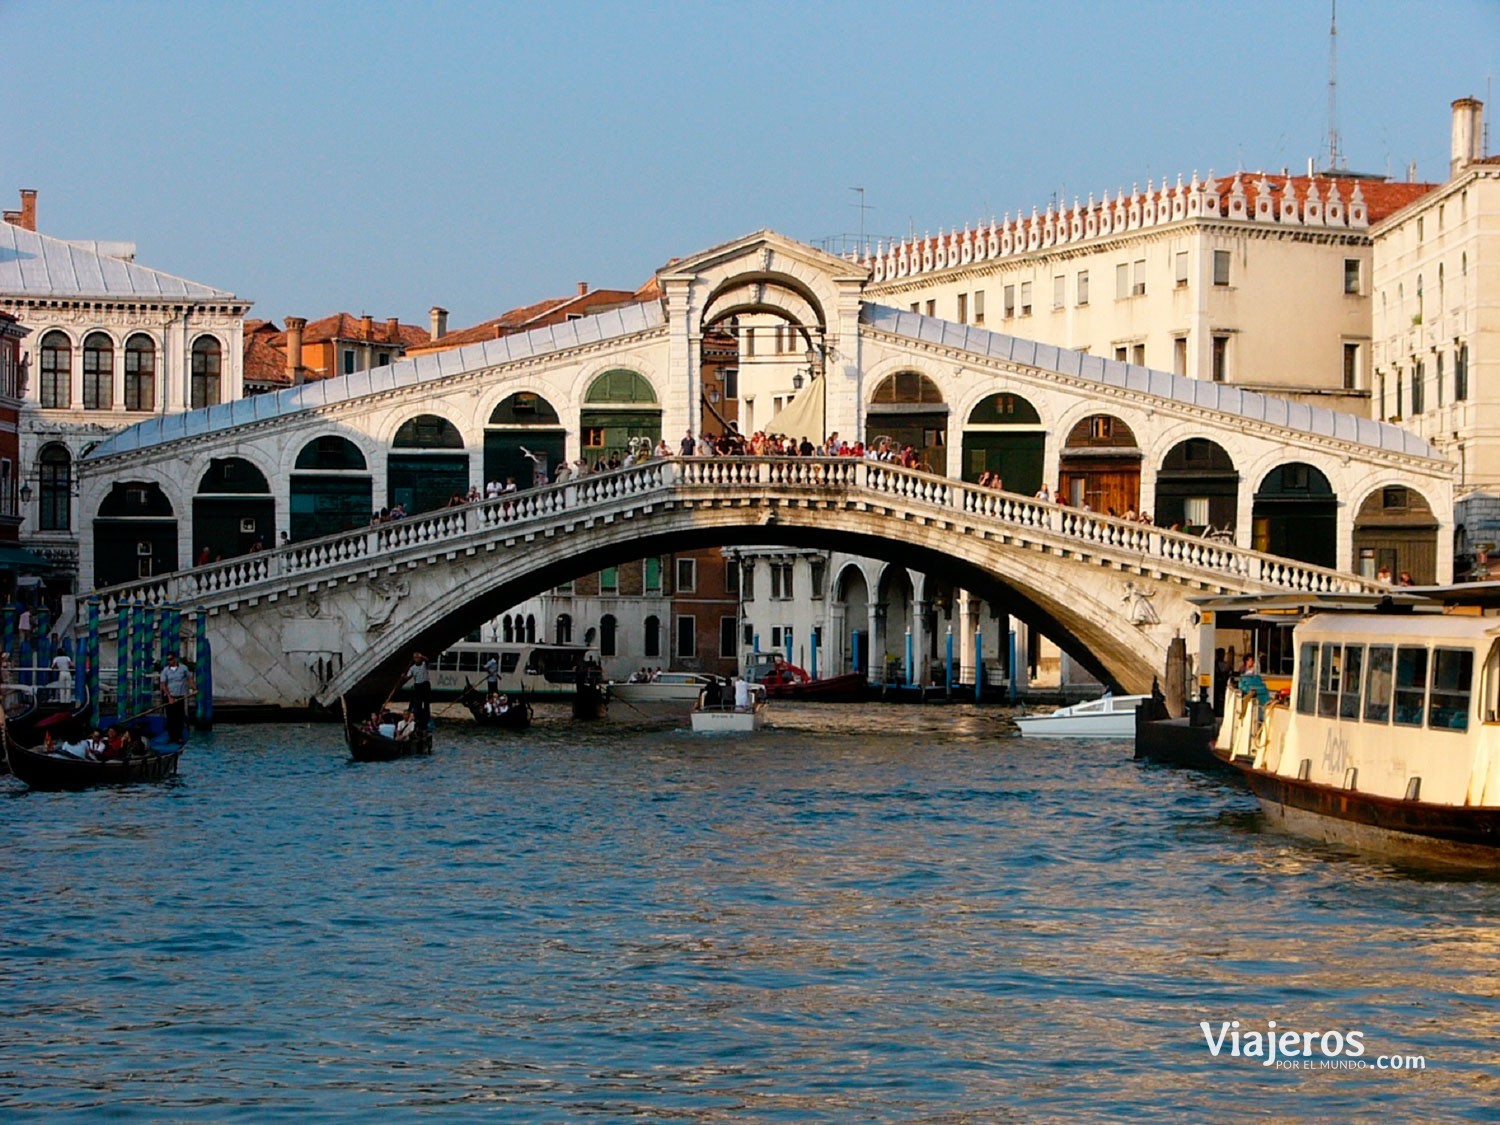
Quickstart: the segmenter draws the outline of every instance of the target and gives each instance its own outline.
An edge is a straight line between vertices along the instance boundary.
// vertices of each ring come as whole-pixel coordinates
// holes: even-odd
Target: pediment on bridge
[[[823,275],[831,281],[864,283],[871,272],[864,266],[830,254],[770,229],[763,229],[683,258],[672,260],[656,272],[662,282],[669,278],[692,278],[708,275],[719,277],[743,273],[751,275],[781,273],[807,278],[811,274]]]

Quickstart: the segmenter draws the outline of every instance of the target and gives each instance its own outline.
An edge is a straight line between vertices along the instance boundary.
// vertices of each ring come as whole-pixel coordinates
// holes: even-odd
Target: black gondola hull
[[[164,753],[151,751],[144,755],[116,761],[96,762],[67,758],[19,746],[6,737],[6,755],[12,774],[32,788],[40,790],[82,790],[98,786],[160,781],[176,775],[182,750],[180,746]]]

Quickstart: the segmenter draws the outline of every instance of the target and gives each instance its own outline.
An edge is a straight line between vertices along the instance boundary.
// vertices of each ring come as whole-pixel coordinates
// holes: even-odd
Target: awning
[[[52,563],[41,556],[18,546],[0,546],[0,571],[37,570],[52,570]]]
[[[819,446],[825,439],[824,422],[824,389],[821,378],[812,380],[784,406],[782,410],[773,415],[762,430],[768,434],[782,434],[794,441],[800,442],[804,438]]]

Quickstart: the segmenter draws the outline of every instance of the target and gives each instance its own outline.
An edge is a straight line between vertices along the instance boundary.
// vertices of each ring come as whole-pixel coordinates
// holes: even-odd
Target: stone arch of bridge
[[[941,527],[903,525],[900,539],[890,536],[889,518],[855,510],[781,508],[775,521],[765,522],[765,512],[737,506],[677,511],[594,528],[583,543],[562,536],[538,540],[504,556],[489,554],[437,563],[449,569],[408,598],[412,608],[375,637],[365,651],[347,656],[343,668],[318,696],[325,705],[345,694],[358,701],[387,690],[407,666],[412,649],[440,651],[480,624],[545,591],[603,568],[639,558],[726,546],[783,546],[830,550],[877,560],[965,589],[1059,641],[1060,647],[1101,680],[1125,692],[1146,691],[1159,668],[1166,638],[1188,608],[1184,597],[1200,591],[1186,587],[1155,602],[1164,624],[1151,632],[1129,622],[1123,593],[1126,580],[1142,584],[1142,576],[1083,563],[1069,563],[1065,573],[1048,562],[1056,557],[999,541],[958,535]]]

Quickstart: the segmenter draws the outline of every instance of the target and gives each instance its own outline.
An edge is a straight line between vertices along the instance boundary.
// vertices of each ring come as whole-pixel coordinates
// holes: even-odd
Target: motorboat
[[[657,703],[693,705],[708,684],[715,682],[717,678],[709,674],[680,672],[663,672],[648,681],[612,681],[610,685],[610,697],[634,705]]]
[[[749,733],[762,729],[767,706],[765,688],[758,684],[750,684],[740,681],[738,686],[749,689],[743,692],[744,699],[737,705],[734,695],[727,692],[722,694],[704,690],[691,715],[692,729],[698,733],[730,734]]]
[[[1083,737],[1129,739],[1134,737],[1137,705],[1152,698],[1148,695],[1115,695],[1107,693],[1102,697],[1064,707],[1043,715],[1023,715],[1014,719],[1023,737],[1040,738],[1079,738]]]

